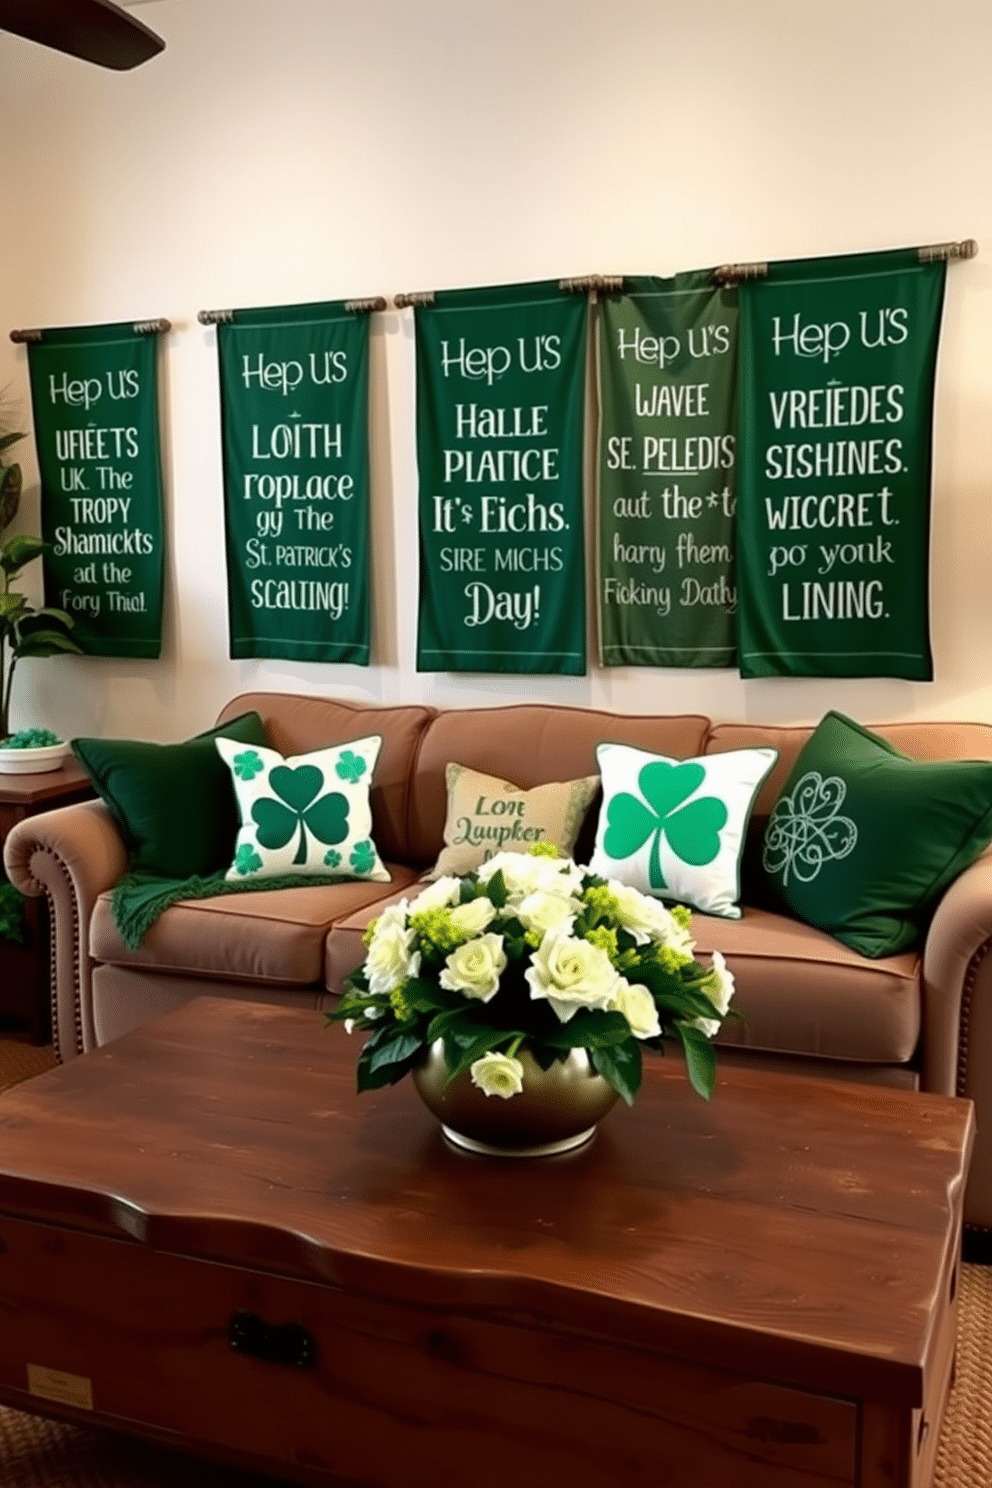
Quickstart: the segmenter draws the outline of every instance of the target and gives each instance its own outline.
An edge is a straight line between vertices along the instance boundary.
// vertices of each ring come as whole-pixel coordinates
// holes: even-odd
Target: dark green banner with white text
[[[368,313],[353,313],[339,302],[234,311],[232,321],[217,326],[221,386],[230,640],[230,656],[368,665],[370,654],[369,562]]]
[[[164,553],[157,378],[157,336],[129,323],[44,330],[39,341],[29,343],[28,356],[41,490],[42,535],[47,545],[42,558],[46,604],[67,611],[74,623],[72,638],[84,654],[149,658],[160,656],[161,644]]]
[[[586,671],[582,455],[584,383],[588,306],[586,295],[565,292],[550,282],[438,294],[431,305],[416,309],[417,402],[420,538],[418,670],[580,675]]]
[[[770,264],[768,278],[741,284],[741,442],[738,507],[740,596],[739,665],[743,677],[784,676],[932,678],[928,593],[933,390],[946,269],[945,262],[923,263],[916,249],[879,254]]]
[[[728,667],[736,664],[735,489],[735,392],[738,312],[736,290],[716,287],[709,272],[669,279],[627,279],[625,291],[600,298],[598,350],[600,413],[598,508],[598,589],[600,656],[603,666]]]

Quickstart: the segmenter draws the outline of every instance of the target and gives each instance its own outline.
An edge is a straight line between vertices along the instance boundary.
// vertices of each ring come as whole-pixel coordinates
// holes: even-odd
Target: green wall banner
[[[588,298],[551,282],[439,293],[416,311],[417,403],[420,539],[418,670],[581,675],[586,671],[583,514],[583,411]]]
[[[770,264],[767,279],[742,282],[738,552],[740,582],[739,665],[742,676],[890,677],[932,680],[928,596],[932,407],[946,262],[921,262],[920,250],[897,250],[890,253]]]
[[[67,611],[75,622],[71,637],[86,655],[157,657],[161,649],[164,548],[157,381],[158,322],[116,324],[43,330],[27,347],[41,490],[42,535],[47,545],[42,557],[46,604]]]
[[[626,279],[624,292],[601,295],[599,307],[598,365],[600,404],[598,463],[598,561],[597,584],[601,665],[607,666],[726,667],[736,665],[735,486],[736,375],[738,314],[736,289],[715,286],[709,270],[668,279]]]
[[[370,656],[369,555],[368,314],[348,310],[343,302],[231,311],[229,322],[217,324],[222,408],[230,646],[231,658],[261,657],[368,665]]]

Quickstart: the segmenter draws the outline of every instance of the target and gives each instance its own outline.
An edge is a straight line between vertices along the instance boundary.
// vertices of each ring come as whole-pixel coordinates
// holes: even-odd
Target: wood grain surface
[[[692,1094],[676,1057],[649,1061],[644,1087],[633,1108],[617,1107],[581,1153],[535,1161],[478,1157],[449,1149],[408,1082],[375,1094],[354,1094],[355,1042],[315,1014],[206,998],[0,1097],[0,1212],[151,1245],[156,1249],[330,1285],[372,1297],[511,1320],[523,1316],[550,1326],[842,1394],[870,1391],[913,1407],[923,1403],[925,1366],[954,1269],[962,1190],[973,1129],[971,1103],[936,1096],[738,1071],[722,1073],[709,1104]]]

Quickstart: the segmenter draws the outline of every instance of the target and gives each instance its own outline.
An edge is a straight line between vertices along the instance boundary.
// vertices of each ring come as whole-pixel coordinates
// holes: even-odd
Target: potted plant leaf
[[[24,657],[45,657],[67,652],[80,653],[80,648],[69,636],[74,621],[64,610],[48,607],[35,608],[14,585],[25,566],[38,557],[45,545],[42,539],[25,533],[18,533],[0,542],[0,755],[0,773],[30,773],[58,768],[68,752],[68,746],[47,730],[29,729],[10,734],[10,708],[13,679],[17,662]],[[4,458],[12,445],[25,436],[20,432],[0,432],[0,537],[11,525],[19,509],[22,481],[21,466]]]

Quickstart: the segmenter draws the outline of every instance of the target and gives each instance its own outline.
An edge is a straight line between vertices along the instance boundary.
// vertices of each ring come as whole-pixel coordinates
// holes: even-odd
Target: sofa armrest
[[[975,1105],[977,1132],[965,1206],[965,1222],[992,1231],[992,954],[992,850],[979,857],[947,890],[933,918],[925,946],[923,964],[923,1040],[921,1075],[923,1089],[971,1099]]]
[[[55,1055],[63,1062],[95,1046],[90,978],[89,933],[91,917],[97,898],[122,876],[128,865],[128,851],[105,805],[100,801],[86,801],[30,817],[17,824],[7,836],[3,859],[11,882],[25,895],[46,897],[50,911],[51,943],[52,1030]]]

